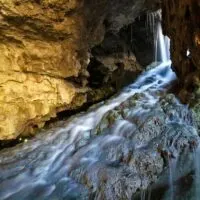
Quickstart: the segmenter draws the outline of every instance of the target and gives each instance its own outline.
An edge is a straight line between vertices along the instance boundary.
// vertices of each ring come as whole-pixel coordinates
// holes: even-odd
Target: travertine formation
[[[132,0],[105,0],[103,1],[85,0],[0,0],[0,140],[14,139],[21,134],[30,134],[34,128],[43,126],[44,122],[55,116],[58,111],[69,109],[73,109],[87,101],[88,79],[90,75],[87,70],[91,55],[90,49],[102,41],[106,31],[118,32],[120,28],[132,22],[140,13],[144,12],[148,9],[153,9],[158,6],[159,1],[155,0],[154,1]],[[138,66],[134,57],[129,59],[125,56],[126,60],[134,62],[131,70],[134,71],[135,66]]]

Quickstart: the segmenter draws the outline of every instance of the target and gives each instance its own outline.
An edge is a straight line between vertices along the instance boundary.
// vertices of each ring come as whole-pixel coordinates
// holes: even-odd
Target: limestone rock
[[[154,9],[157,5],[157,0],[153,3],[139,0],[133,1],[126,0],[120,1],[108,0],[104,1],[78,0],[7,0],[0,0],[0,104],[0,140],[14,139],[21,134],[30,134],[35,127],[42,127],[51,117],[55,117],[57,112],[69,109],[73,109],[87,101],[87,86],[89,74],[87,70],[91,55],[90,49],[103,41],[105,32],[110,31],[116,32],[122,27],[132,22],[141,13],[149,9]],[[137,64],[134,56],[133,67]],[[97,96],[92,99],[98,100]],[[113,92],[113,89],[108,90]]]
[[[45,1],[25,1],[11,0],[7,1],[1,0],[0,5],[1,10],[0,15],[1,20],[0,25],[0,52],[0,121],[0,139],[11,139],[15,138],[22,133],[31,133],[34,126],[42,127],[45,121],[49,120],[51,117],[55,117],[57,112],[66,109],[72,102],[79,90],[73,84],[63,79],[72,76],[77,76],[84,67],[85,61],[85,68],[88,61],[88,53],[81,53],[85,56],[83,60],[78,51],[83,47],[79,44],[81,40],[80,29],[84,32],[83,19],[79,19],[79,16],[70,17],[67,13],[74,9],[78,9],[82,5],[75,1]]]
[[[31,130],[24,130],[31,126],[37,124],[37,126],[43,126],[43,123],[51,117],[55,117],[57,109],[64,109],[64,107],[71,103],[76,93],[76,88],[72,84],[65,81],[61,79],[51,78],[45,75],[29,74],[13,72],[14,73],[7,73],[0,74],[0,114],[0,131],[1,139],[10,139],[17,135],[16,133],[20,133]]]

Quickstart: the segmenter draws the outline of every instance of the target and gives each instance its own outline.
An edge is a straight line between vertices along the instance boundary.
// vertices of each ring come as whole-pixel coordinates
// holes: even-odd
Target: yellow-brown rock
[[[68,82],[65,78],[72,77],[76,77],[86,69],[89,54],[83,50],[85,45],[82,39],[84,31],[83,20],[79,15],[71,17],[66,14],[72,10],[78,9],[83,5],[77,1],[65,1],[59,0],[50,1],[4,0],[0,0],[0,79],[0,139],[4,140],[16,138],[20,134],[30,133],[34,127],[42,127],[45,121],[49,120],[51,117],[55,117],[57,112],[69,108],[73,101],[80,92],[72,83]]]
[[[61,79],[49,77],[50,76],[25,73],[11,72],[13,73],[1,73],[0,76],[0,131],[2,139],[10,139],[17,136],[18,133],[32,132],[31,131],[32,126],[37,125],[38,127],[43,126],[44,122],[52,117],[55,117],[58,108],[66,106],[71,103],[76,93],[76,90],[73,85]]]
[[[42,127],[51,117],[55,117],[57,112],[67,109],[74,108],[81,105],[86,101],[87,81],[89,75],[87,68],[90,58],[89,49],[98,44],[104,39],[104,34],[107,29],[117,31],[123,26],[133,21],[140,13],[148,8],[153,8],[150,3],[146,3],[140,0],[132,1],[126,0],[120,1],[108,0],[104,1],[78,0],[0,0],[0,140],[14,139],[21,134],[30,134],[34,127]],[[105,22],[109,24],[109,28],[105,26]]]

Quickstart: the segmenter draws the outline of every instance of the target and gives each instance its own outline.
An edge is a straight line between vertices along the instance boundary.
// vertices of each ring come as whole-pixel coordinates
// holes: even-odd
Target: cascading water
[[[168,124],[169,127],[174,126],[172,122],[177,113],[168,115],[168,110],[165,111],[164,100],[159,104],[160,95],[164,96],[167,86],[177,78],[170,68],[171,63],[166,49],[164,37],[162,34],[160,24],[158,24],[158,41],[157,39],[158,58],[162,63],[155,68],[143,73],[134,83],[125,88],[122,92],[111,99],[105,102],[100,103],[92,108],[86,113],[79,114],[57,127],[37,136],[33,139],[24,144],[5,150],[0,153],[0,200],[34,200],[75,199],[79,200],[86,199],[105,199],[109,200],[126,199],[131,199],[133,194],[139,189],[146,189],[159,175],[164,166],[162,158],[156,149],[159,147],[158,143],[164,144],[167,140],[164,136],[163,132]],[[191,130],[191,122],[185,122],[185,117],[178,116],[184,121],[186,130]],[[172,105],[176,105],[181,106],[181,112],[187,109],[174,100],[170,100]],[[112,125],[105,125],[109,122],[113,121],[113,115],[117,116],[116,122]],[[129,102],[129,109],[123,107],[123,102]],[[151,110],[158,104],[160,107],[155,112]],[[159,127],[157,131],[152,131],[150,126]],[[146,197],[150,198],[149,194],[141,196],[142,200]],[[119,116],[119,108],[124,111]],[[156,117],[149,115],[149,113],[154,113]],[[147,123],[152,119],[150,125]],[[162,139],[157,139],[159,135]],[[145,138],[148,134],[148,140]],[[192,137],[196,137],[195,133]]]
[[[135,83],[126,88],[120,95],[107,102],[107,105],[100,105],[100,107],[92,111],[87,114],[83,114],[74,118],[67,126],[56,130],[52,133],[41,135],[32,141],[30,141],[23,145],[1,153],[0,156],[0,200],[9,199],[38,199],[38,197],[34,196],[34,193],[41,188],[41,195],[39,199],[51,199],[51,195],[56,188],[55,184],[60,180],[67,183],[70,179],[67,176],[72,166],[75,166],[74,162],[83,162],[85,159],[91,163],[98,161],[98,156],[95,156],[100,149],[99,148],[102,143],[114,141],[120,139],[120,136],[115,136],[116,133],[106,138],[101,138],[88,146],[85,151],[81,152],[80,153],[79,159],[73,158],[74,151],[78,151],[77,146],[82,145],[78,143],[82,143],[87,137],[90,138],[90,133],[101,120],[105,113],[117,106],[128,98],[137,93],[147,92],[149,90],[161,90],[176,77],[169,67],[170,62],[163,63],[156,68],[144,73],[137,79]],[[84,158],[86,153],[92,149],[96,149],[94,155],[88,158]],[[149,103],[153,103],[158,100],[151,97]],[[72,182],[69,187],[71,188],[75,183]],[[117,134],[121,133],[118,128]],[[62,178],[66,176],[66,180]]]
[[[166,61],[170,60],[169,46],[170,42],[168,37],[167,36],[163,36],[161,24],[161,22],[158,22],[157,27],[157,43],[156,48],[157,50],[156,61],[163,62],[168,62]]]
[[[176,171],[177,163],[177,158],[174,159],[168,158],[169,162],[169,186],[170,200],[174,200],[175,195],[174,194],[174,186],[173,182],[174,184],[174,179]]]
[[[162,17],[162,12],[163,11],[159,10],[155,12],[151,12],[147,14],[147,22],[146,27],[150,29],[150,31],[154,34],[155,58],[155,62],[166,62],[170,60],[170,39],[166,36],[163,35],[162,27],[161,23]]]

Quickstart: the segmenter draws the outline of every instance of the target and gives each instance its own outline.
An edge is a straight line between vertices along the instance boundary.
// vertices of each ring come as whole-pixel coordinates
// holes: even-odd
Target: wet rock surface
[[[66,122],[60,123],[60,127],[52,129],[35,139],[31,141],[31,148],[27,143],[18,148],[14,148],[9,151],[5,150],[0,153],[0,195],[1,199],[30,199],[105,199],[112,200],[121,199],[132,199],[137,192],[145,190],[159,179],[164,184],[168,184],[168,178],[170,162],[176,159],[181,161],[191,155],[198,144],[198,136],[192,114],[187,107],[179,103],[173,94],[166,94],[161,91],[157,92],[150,90],[146,92],[142,94],[136,94],[131,97],[112,110],[107,112],[94,129],[84,131],[84,118],[80,127],[83,132],[80,136],[76,135],[79,129],[68,132],[69,129],[62,128]],[[191,163],[187,165],[186,169],[180,176],[180,178],[192,170]],[[8,185],[10,189],[11,182],[18,185],[8,193]],[[48,139],[42,145],[39,142],[44,136]],[[69,121],[67,127],[74,121],[79,115]],[[159,93],[161,98],[151,98]],[[24,182],[28,177],[30,185]],[[92,107],[90,113],[97,108]],[[52,156],[56,156],[54,160]]]

